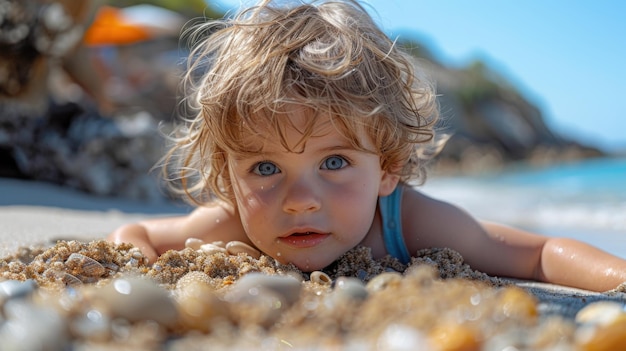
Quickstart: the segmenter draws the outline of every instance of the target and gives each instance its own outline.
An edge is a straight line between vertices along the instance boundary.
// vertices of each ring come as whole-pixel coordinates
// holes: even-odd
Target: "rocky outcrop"
[[[442,116],[438,128],[440,132],[449,133],[450,137],[437,159],[437,167],[440,171],[469,173],[489,171],[503,166],[511,162],[524,161],[536,164],[545,164],[558,161],[602,156],[603,152],[599,149],[581,144],[574,140],[568,140],[551,129],[546,125],[543,113],[507,81],[482,63],[478,61],[467,67],[460,69],[444,67],[427,54],[429,71],[437,83]]]

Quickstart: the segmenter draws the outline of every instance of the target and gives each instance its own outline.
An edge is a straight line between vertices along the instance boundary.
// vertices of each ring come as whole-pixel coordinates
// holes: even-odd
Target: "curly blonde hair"
[[[330,115],[336,128],[358,148],[363,150],[357,130],[364,130],[371,139],[381,160],[382,169],[400,175],[403,182],[414,180],[421,182],[425,179],[424,161],[430,153],[426,152],[434,136],[434,125],[439,115],[434,86],[431,81],[423,78],[411,56],[403,51],[380,30],[362,6],[354,1],[320,1],[288,7],[275,5],[270,1],[263,1],[258,5],[247,9],[228,19],[206,22],[193,26],[186,34],[193,44],[184,81],[184,89],[187,93],[186,105],[192,113],[173,135],[174,145],[164,159],[166,175],[177,183],[177,189],[195,204],[203,204],[217,197],[232,204],[233,198],[227,164],[229,155],[252,153],[259,151],[245,144],[246,136],[270,132],[279,138],[282,145],[291,151],[284,138],[285,104],[296,104],[313,112],[303,133],[303,143],[309,137],[319,115]]]

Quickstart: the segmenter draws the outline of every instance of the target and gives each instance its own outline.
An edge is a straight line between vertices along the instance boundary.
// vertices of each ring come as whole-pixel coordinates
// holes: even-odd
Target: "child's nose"
[[[300,180],[291,184],[287,190],[283,203],[283,210],[288,213],[294,213],[313,212],[320,209],[321,203],[318,194],[313,184],[305,179],[300,179]]]

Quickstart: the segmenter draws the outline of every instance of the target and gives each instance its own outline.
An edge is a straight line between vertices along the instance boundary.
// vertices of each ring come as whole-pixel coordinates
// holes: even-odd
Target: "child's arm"
[[[533,279],[563,285],[577,287],[589,290],[600,291],[606,291],[614,288],[626,281],[626,260],[608,253],[588,244],[573,239],[552,237],[541,237],[543,241],[539,261]],[[504,238],[505,242],[524,245],[526,236],[535,235],[516,229],[493,223],[481,222],[483,227],[491,238]]]
[[[207,242],[218,241],[239,241],[248,242],[247,238],[236,213],[226,207],[217,205],[215,206],[198,208],[188,215],[184,216],[151,219],[122,226],[110,234],[107,239],[116,243],[131,243],[140,249],[150,262],[154,262],[159,255],[170,249],[179,250],[183,248],[186,240],[191,237],[198,238]]]
[[[535,280],[598,291],[604,291],[614,288],[626,280],[626,261],[584,243],[571,239],[547,237],[493,223],[484,222],[480,223],[465,212],[454,206],[431,198],[411,189],[406,189],[404,193],[403,206],[403,225],[405,233],[417,233],[413,235],[405,235],[405,241],[410,252],[429,247],[448,247],[461,253],[467,263],[473,268],[492,275]]]

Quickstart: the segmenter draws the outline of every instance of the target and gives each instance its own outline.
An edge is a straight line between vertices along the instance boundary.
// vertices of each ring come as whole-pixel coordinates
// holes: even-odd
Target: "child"
[[[165,161],[169,173],[178,159],[175,175],[182,191],[199,206],[189,216],[155,219],[121,227],[109,236],[110,241],[135,243],[151,261],[168,249],[182,249],[187,238],[195,237],[206,241],[242,241],[283,263],[291,262],[304,271],[320,270],[357,245],[370,247],[375,258],[391,254],[406,263],[417,250],[432,247],[448,247],[461,253],[470,267],[493,275],[530,279],[600,291],[614,288],[626,280],[626,261],[575,240],[545,237],[492,223],[479,222],[458,208],[426,196],[407,184],[411,181],[423,181],[424,163],[434,142],[433,126],[438,117],[434,88],[417,71],[410,57],[398,49],[376,26],[360,5],[351,1],[301,4],[291,8],[274,7],[267,0],[227,21],[204,24],[192,34],[198,43],[192,51],[186,81],[194,90],[195,118],[190,118]]]

